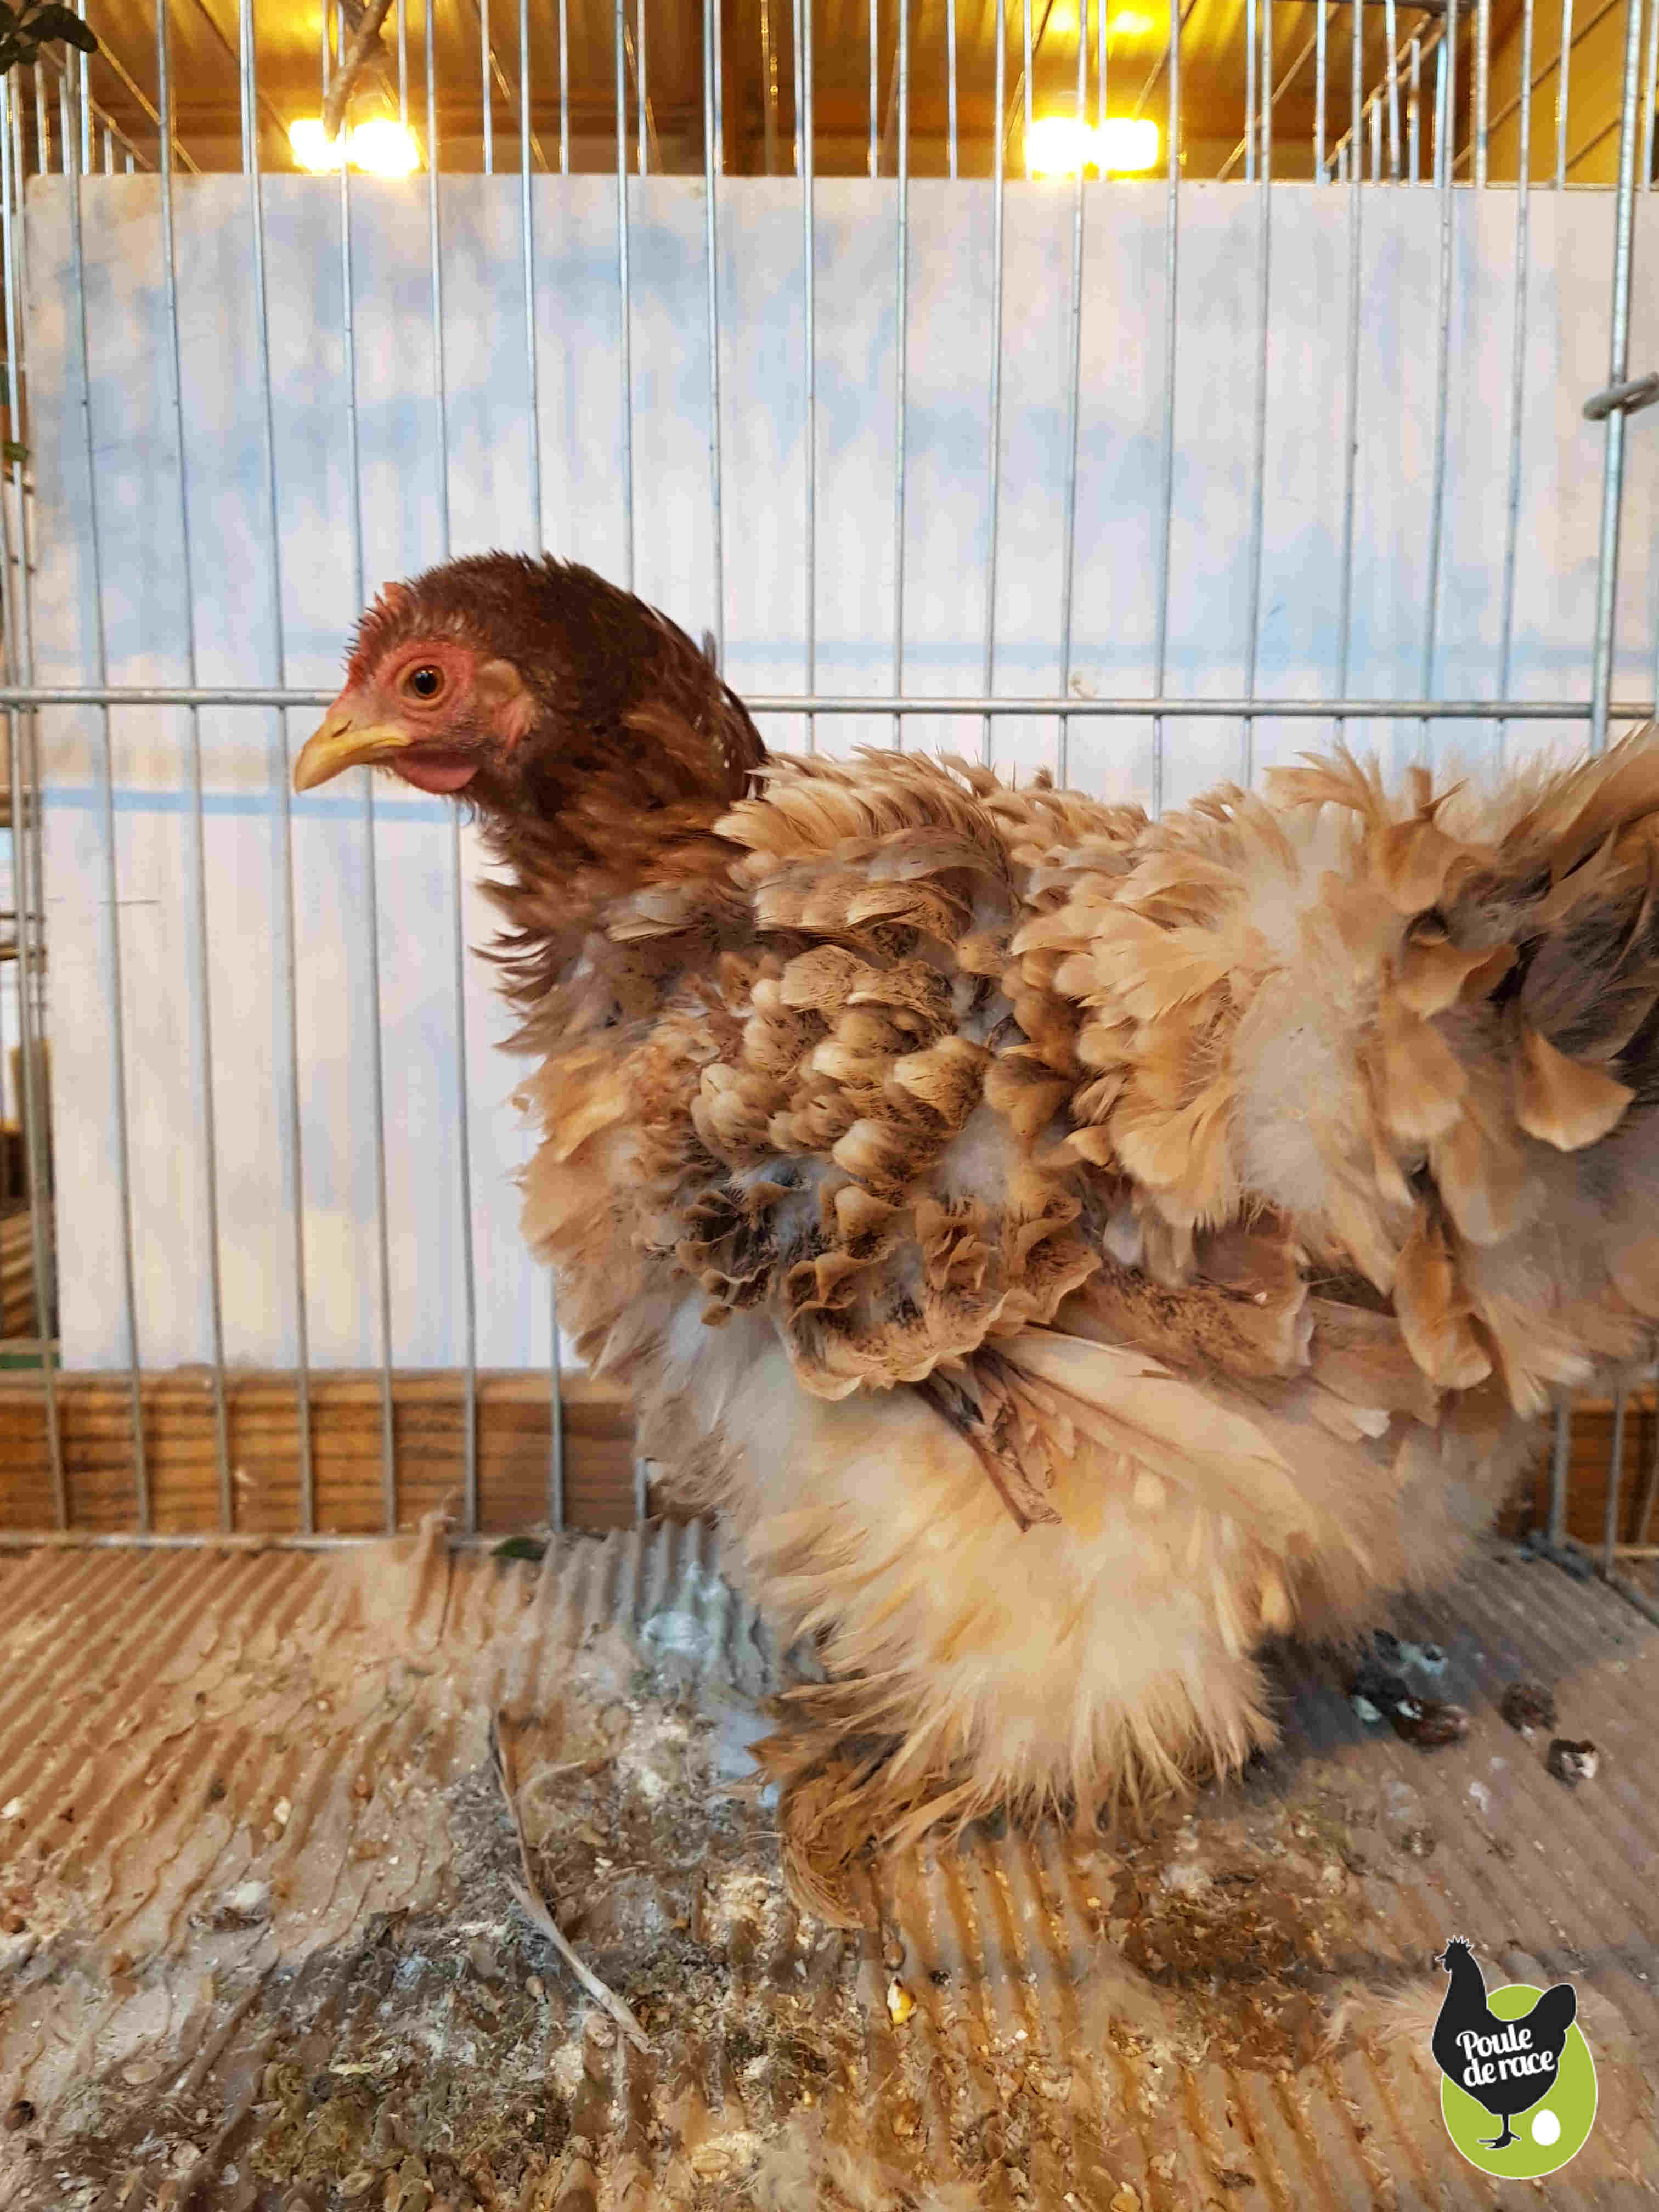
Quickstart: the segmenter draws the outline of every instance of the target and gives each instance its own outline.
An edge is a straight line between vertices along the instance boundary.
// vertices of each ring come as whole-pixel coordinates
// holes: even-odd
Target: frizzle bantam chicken
[[[868,1836],[896,1839],[1006,1803],[1097,1809],[1242,1760],[1273,1735],[1257,1649],[1275,1633],[1348,1634],[1387,1590],[1448,1577],[1521,1470],[1553,1391],[1651,1352],[1658,1310],[1659,745],[1648,732],[1599,759],[1479,792],[1413,771],[1399,796],[1345,754],[1273,773],[1265,798],[1227,787],[1164,819],[1044,787],[1011,791],[982,769],[908,755],[775,760],[705,654],[665,619],[580,568],[501,556],[458,562],[386,592],[364,617],[342,694],[294,769],[301,789],[365,762],[472,805],[499,873],[502,962],[542,1140],[524,1179],[524,1223],[586,1359],[634,1394],[641,1440],[685,1499],[717,1509],[750,1590],[786,1633],[817,1632],[827,1673],[771,1747],[799,1879]]]

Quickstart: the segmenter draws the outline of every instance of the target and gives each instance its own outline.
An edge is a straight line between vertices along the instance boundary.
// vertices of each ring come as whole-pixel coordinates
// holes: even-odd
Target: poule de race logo
[[[1450,2137],[1462,2154],[1485,2173],[1508,2178],[1537,2178],[1559,2169],[1583,2147],[1594,2121],[1596,2101],[1595,2069],[1577,2020],[1577,1997],[1572,1984],[1564,1981],[1541,1991],[1527,1984],[1512,1984],[1489,1993],[1468,1940],[1454,1936],[1436,1959],[1450,1978],[1431,2039],[1431,2053],[1443,2075],[1442,2110]]]

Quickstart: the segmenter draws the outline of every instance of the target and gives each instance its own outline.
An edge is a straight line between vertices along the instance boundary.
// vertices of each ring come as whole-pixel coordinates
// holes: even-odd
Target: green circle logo
[[[1596,2074],[1588,2045],[1576,2021],[1577,1994],[1568,1982],[1544,1990],[1528,1984],[1513,1984],[1487,1992],[1468,1944],[1455,1937],[1443,1955],[1451,1981],[1432,2038],[1432,2052],[1442,2072],[1442,2112],[1449,2135],[1462,2155],[1484,2174],[1502,2179],[1538,2179],[1559,2170],[1583,2148],[1594,2123],[1597,2103]]]

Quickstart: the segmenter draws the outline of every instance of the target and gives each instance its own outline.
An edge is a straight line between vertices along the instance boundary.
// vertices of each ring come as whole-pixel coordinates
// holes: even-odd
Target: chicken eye
[[[423,665],[413,670],[406,679],[406,687],[416,696],[423,700],[430,700],[436,697],[442,690],[444,680],[441,671],[434,665]]]

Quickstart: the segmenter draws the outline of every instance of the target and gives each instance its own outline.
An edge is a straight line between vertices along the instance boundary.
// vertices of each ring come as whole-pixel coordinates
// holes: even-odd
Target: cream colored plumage
[[[688,640],[580,571],[520,564],[552,649],[543,669],[514,654],[509,588],[477,617],[440,571],[368,623],[343,702],[374,692],[378,732],[411,651],[434,636],[520,678],[515,735],[460,716],[447,732],[500,860],[539,1147],[524,1180],[524,1221],[586,1358],[634,1392],[641,1440],[684,1497],[718,1508],[752,1591],[787,1633],[817,1632],[829,1674],[769,1747],[803,1882],[859,1844],[1009,1802],[1096,1808],[1243,1759],[1273,1734],[1256,1650],[1274,1633],[1352,1631],[1387,1590],[1448,1576],[1514,1480],[1552,1392],[1650,1352],[1659,1308],[1659,1237],[1645,1223],[1659,1172],[1658,744],[1650,732],[1600,761],[1480,793],[1412,774],[1400,796],[1344,756],[1274,774],[1261,798],[1229,788],[1165,819],[909,755],[764,762],[751,725]],[[609,693],[582,658],[604,630]],[[672,793],[632,791],[670,758]]]

